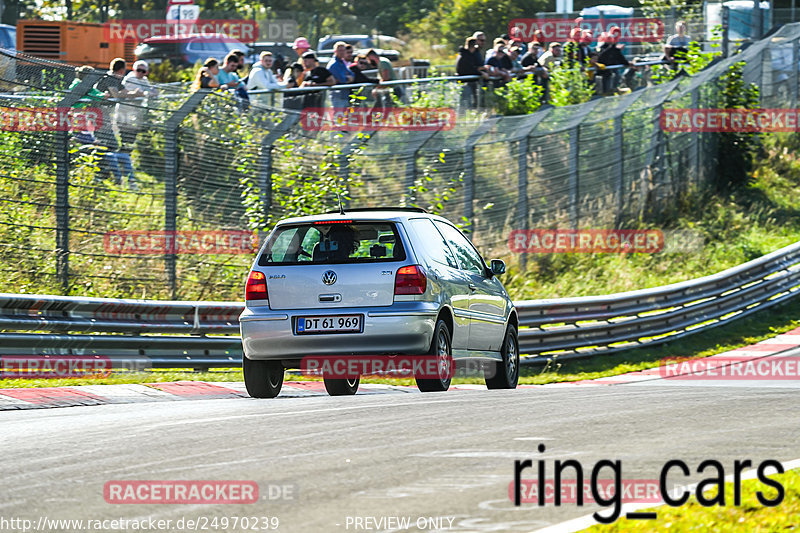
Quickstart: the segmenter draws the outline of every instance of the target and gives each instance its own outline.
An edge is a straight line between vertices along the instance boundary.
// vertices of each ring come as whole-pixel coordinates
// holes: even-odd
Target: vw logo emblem
[[[327,285],[333,285],[337,280],[337,276],[335,272],[331,270],[330,270],[323,272],[322,279],[323,283]]]

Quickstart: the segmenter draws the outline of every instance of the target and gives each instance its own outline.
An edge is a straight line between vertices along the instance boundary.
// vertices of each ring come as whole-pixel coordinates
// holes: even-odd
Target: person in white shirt
[[[280,82],[271,68],[273,64],[274,58],[272,52],[265,51],[260,53],[260,59],[259,63],[254,65],[250,72],[248,77],[247,88],[248,92],[256,90],[272,90],[286,87],[285,83]],[[270,95],[265,94],[252,95],[251,100],[260,105],[266,105],[270,101]]]
[[[146,61],[138,60],[132,66],[133,70],[124,77],[121,83],[123,88],[129,92],[134,92],[138,89],[143,98],[133,98],[117,104],[117,124],[124,149],[131,150],[137,134],[144,126],[146,98],[158,96],[158,89],[152,86],[146,75],[150,70]]]

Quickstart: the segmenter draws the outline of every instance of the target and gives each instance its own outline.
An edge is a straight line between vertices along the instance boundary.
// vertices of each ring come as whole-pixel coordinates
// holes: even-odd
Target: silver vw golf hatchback
[[[239,319],[244,352],[243,369],[247,392],[254,397],[276,397],[281,390],[285,368],[299,368],[301,359],[310,356],[356,356],[362,354],[426,355],[441,358],[443,369],[448,361],[477,363],[483,370],[488,388],[516,388],[519,372],[518,317],[512,302],[498,277],[506,271],[504,261],[492,260],[489,267],[465,235],[446,219],[415,208],[386,208],[378,209],[351,209],[319,215],[291,218],[278,223],[258,253],[246,283],[246,307]],[[360,378],[349,376],[345,378],[324,378],[326,390],[332,395],[355,394]],[[447,391],[453,374],[442,371],[441,375],[415,378],[420,391]]]

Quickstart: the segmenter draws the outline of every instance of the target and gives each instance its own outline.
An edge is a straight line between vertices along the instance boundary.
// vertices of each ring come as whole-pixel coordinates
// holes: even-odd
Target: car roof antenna
[[[337,196],[339,207],[339,214],[344,215],[346,214],[342,203],[340,192],[337,191]]]

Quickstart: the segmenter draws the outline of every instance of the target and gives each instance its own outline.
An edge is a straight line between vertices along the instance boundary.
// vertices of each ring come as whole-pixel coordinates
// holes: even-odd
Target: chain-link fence
[[[556,227],[613,228],[668,207],[685,191],[710,182],[716,170],[714,133],[667,133],[658,126],[661,109],[718,107],[719,79],[735,61],[745,61],[744,79],[760,86],[763,107],[797,106],[800,25],[795,24],[696,75],[617,97],[600,98],[578,106],[544,109],[531,115],[499,117],[485,111],[460,109],[454,129],[429,131],[311,131],[303,126],[299,111],[244,103],[221,92],[190,92],[183,86],[162,86],[143,95],[113,101],[91,92],[93,87],[109,77],[100,71],[84,72],[76,83],[74,67],[22,56],[3,55],[0,65],[0,103],[6,118],[0,143],[0,248],[1,292],[29,292],[186,299],[237,299],[253,253],[181,253],[171,248],[116,249],[108,236],[128,232],[262,231],[286,216],[335,208],[339,191],[348,206],[421,205],[464,225],[485,256],[512,259],[507,239],[511,230]],[[98,108],[103,122],[91,131],[37,131],[35,119],[8,123],[10,113]],[[462,89],[456,81],[442,82],[436,105],[458,107]]]

